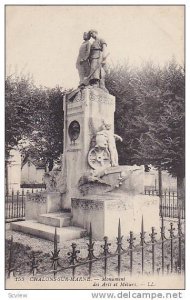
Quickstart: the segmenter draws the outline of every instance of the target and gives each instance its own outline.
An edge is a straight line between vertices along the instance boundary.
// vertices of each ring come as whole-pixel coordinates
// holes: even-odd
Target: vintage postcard
[[[5,289],[12,290],[59,290],[127,290],[130,295],[130,290],[185,290],[185,64],[185,5],[5,5],[5,15],[5,167]]]

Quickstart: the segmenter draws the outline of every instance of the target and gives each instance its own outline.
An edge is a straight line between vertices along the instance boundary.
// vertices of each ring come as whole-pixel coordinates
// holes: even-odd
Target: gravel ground
[[[52,269],[51,253],[54,247],[53,242],[18,232],[7,230],[6,233],[6,269],[8,268],[9,248],[11,235],[13,235],[14,246],[13,251],[13,263],[15,267],[15,271],[17,275],[31,273],[31,264],[33,252],[35,255],[39,264],[38,271],[39,273],[47,272]],[[80,258],[85,259],[88,254],[87,249],[88,237],[84,237],[84,238],[73,240],[58,244],[58,248],[60,251],[59,255],[60,259],[59,262],[61,266],[68,266],[68,252],[71,251],[71,244],[76,242],[77,247],[80,251]],[[150,274],[152,267],[152,248],[149,244],[144,251],[145,262],[144,265],[144,270],[146,274]],[[141,273],[141,249],[139,248],[133,251],[133,269],[134,273]],[[104,276],[104,260],[100,260],[93,263],[92,270],[92,276]],[[115,276],[117,273],[117,256],[109,259],[107,264],[108,268],[107,276]],[[161,265],[161,244],[157,244],[155,247],[155,272],[159,272]],[[165,266],[170,267],[170,261],[171,257],[170,248],[170,241],[165,241]],[[122,273],[128,273],[130,262],[128,253],[127,254],[122,255]],[[88,264],[78,267],[76,270],[76,276],[88,276]],[[103,245],[103,241],[95,241],[94,250],[94,255],[99,256],[103,251],[100,245]],[[173,244],[173,250],[174,266],[176,261],[178,250],[178,239],[174,239]],[[116,240],[110,240],[110,252],[113,253],[117,250]],[[165,220],[166,235],[168,238],[168,231],[171,220]],[[127,237],[123,237],[123,246],[126,250],[128,246]],[[70,269],[64,271],[64,276],[72,276],[72,270]],[[184,241],[183,239],[182,248],[183,252],[181,257],[184,257]],[[147,232],[146,236],[146,240],[150,241],[150,238]],[[139,243],[139,238],[136,237],[135,245]],[[177,230],[176,222],[174,219],[174,226]],[[182,262],[182,266],[184,269],[184,259]],[[184,231],[184,223],[182,227]]]

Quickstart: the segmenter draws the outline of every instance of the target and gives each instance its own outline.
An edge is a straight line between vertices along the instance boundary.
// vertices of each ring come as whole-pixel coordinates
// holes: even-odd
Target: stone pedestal
[[[112,182],[120,182],[121,177],[125,179],[115,188],[111,192],[105,191],[105,187],[99,188],[95,184],[87,187],[88,192],[85,196],[75,197],[72,198],[72,205],[73,225],[81,226],[89,231],[90,222],[92,226],[92,234],[94,239],[101,240],[104,236],[108,236],[111,239],[116,237],[118,233],[118,222],[121,221],[122,234],[126,236],[131,230],[136,234],[140,234],[141,228],[142,216],[144,221],[144,230],[150,232],[152,226],[159,230],[159,196],[150,196],[144,195],[144,166],[122,166],[107,168],[105,174],[101,179],[108,183],[112,186]]]
[[[91,169],[87,161],[87,157],[90,147],[91,140],[96,133],[96,132],[100,130],[103,122],[103,120],[112,124],[112,130],[114,130],[115,97],[101,89],[96,87],[91,87],[89,86],[79,91],[72,99],[65,97],[64,102],[64,117],[65,121],[64,126],[64,157],[63,168],[66,176],[67,188],[67,193],[63,196],[62,208],[71,208],[71,198],[80,195],[78,189],[78,184],[80,177],[87,171]]]
[[[60,193],[56,192],[40,192],[42,193],[30,194],[27,197],[25,214],[26,212],[26,221],[14,222],[11,223],[11,230],[19,231],[26,234],[26,233],[37,237],[49,240],[54,241],[55,233],[55,226],[57,229],[57,242],[64,242],[70,240],[77,239],[86,236],[86,230],[80,227],[74,227],[70,225],[71,221],[71,213],[61,212],[61,208]]]
[[[144,222],[144,230],[149,233],[153,225],[159,231],[159,197],[155,196],[149,197],[145,195],[130,195],[122,193],[120,194],[107,193],[104,195],[99,195],[87,196],[79,198],[73,198],[72,203],[73,225],[80,226],[88,230],[89,232],[90,222],[92,226],[92,234],[94,239],[101,240],[105,235],[110,239],[116,238],[118,231],[118,223],[120,218],[121,223],[122,235],[128,236],[130,230],[136,234],[140,233],[141,229],[142,215]]]
[[[39,220],[39,216],[42,214],[50,213],[59,211],[61,208],[61,202],[60,193],[58,192],[48,192],[44,191],[39,193],[28,194],[26,198],[25,211],[25,216],[26,220]]]

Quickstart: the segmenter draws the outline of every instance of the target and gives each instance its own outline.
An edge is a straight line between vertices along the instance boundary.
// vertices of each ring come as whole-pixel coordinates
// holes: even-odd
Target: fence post
[[[89,243],[87,243],[88,248],[88,252],[89,268],[89,276],[91,279],[92,265],[92,259],[95,258],[94,253],[94,244],[96,243],[92,242],[92,227],[90,222],[89,240]]]
[[[9,251],[9,255],[8,270],[8,278],[10,278],[14,277],[14,271],[15,269],[13,265],[12,267],[13,253],[13,236],[11,236],[10,245]]]
[[[59,264],[59,254],[60,250],[58,250],[57,243],[57,230],[55,226],[54,242],[54,251],[50,253],[52,253],[51,261],[52,259],[52,264],[54,272],[53,271],[54,277],[54,279],[57,273],[57,268]]]
[[[34,277],[37,273],[37,268],[38,266],[35,255],[33,252],[32,263],[32,273]]]
[[[15,217],[14,216],[14,192],[12,189],[11,202],[12,206],[11,211],[11,218]]]
[[[119,219],[118,230],[117,245],[118,262],[118,277],[120,277],[121,267],[121,258],[122,242],[123,236],[121,236],[121,230],[120,217]]]
[[[170,233],[170,244],[171,258],[171,274],[173,271],[173,241],[175,228],[173,228],[173,223],[170,223],[170,229],[168,230]]]
[[[137,239],[133,237],[133,233],[134,232],[130,231],[130,235],[129,239],[126,240],[129,242],[130,259],[130,273],[132,276],[133,266],[133,252],[134,240],[135,240]]]
[[[162,214],[161,219],[161,239],[162,253],[162,274],[164,274],[164,248],[165,234],[164,219]]]
[[[166,267],[167,267],[167,274],[169,274],[169,269],[170,265],[168,263]]]
[[[101,245],[102,249],[103,247],[104,253],[103,251],[104,257],[104,276],[106,279],[107,273],[107,257],[109,253],[109,248],[111,245],[111,243],[108,243],[108,238],[106,235],[104,238],[104,245]]]
[[[21,203],[21,217],[24,217],[25,216],[24,211],[24,190],[22,189]]]
[[[178,261],[175,261],[174,266],[175,264],[175,272],[176,274],[179,270],[178,265]]]
[[[179,210],[178,217],[178,248],[179,246],[178,252],[179,250],[178,257],[178,266],[179,272],[181,272],[182,264],[182,250],[181,239],[182,235],[181,220],[180,212]]]
[[[16,202],[16,216],[17,218],[20,217],[19,204],[19,190],[17,191]]]
[[[144,251],[145,237],[144,224],[143,215],[142,218],[141,227],[140,238],[141,252],[142,256],[141,257],[142,273],[143,275],[144,269]]]
[[[154,273],[155,265],[155,243],[156,241],[155,236],[158,234],[155,232],[155,228],[153,227],[152,226],[152,231],[150,235],[151,239],[152,249],[152,273]]]
[[[173,214],[172,215],[174,219],[175,215],[176,205],[174,200],[175,198],[175,194],[173,190],[172,194],[172,198],[173,208]],[[177,201],[178,201],[178,200],[177,199]]]
[[[72,268],[72,276],[74,280],[75,274],[75,267],[76,269],[75,265],[75,262],[78,262],[78,257],[77,257],[80,252],[80,250],[76,250],[77,245],[76,243],[72,243],[71,248],[72,246],[72,252],[68,252],[68,256],[70,257],[70,263],[73,267]]]
[[[171,217],[171,210],[170,203],[171,205],[170,200],[171,200],[170,197],[170,189],[168,194],[169,198],[169,217]]]
[[[5,196],[5,219],[7,219],[9,215],[9,211],[8,198],[8,191],[6,191]]]

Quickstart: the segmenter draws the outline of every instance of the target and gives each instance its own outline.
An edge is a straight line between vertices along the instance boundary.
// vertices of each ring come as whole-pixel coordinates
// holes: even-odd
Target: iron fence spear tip
[[[118,236],[120,239],[121,235],[121,229],[120,218],[119,218],[118,231]]]
[[[91,241],[92,238],[92,226],[90,221],[90,226],[89,235]]]
[[[144,230],[144,224],[143,215],[142,216],[141,227],[141,231],[143,234]]]
[[[162,227],[164,227],[164,221],[163,214],[162,212],[161,219],[162,223]]]

